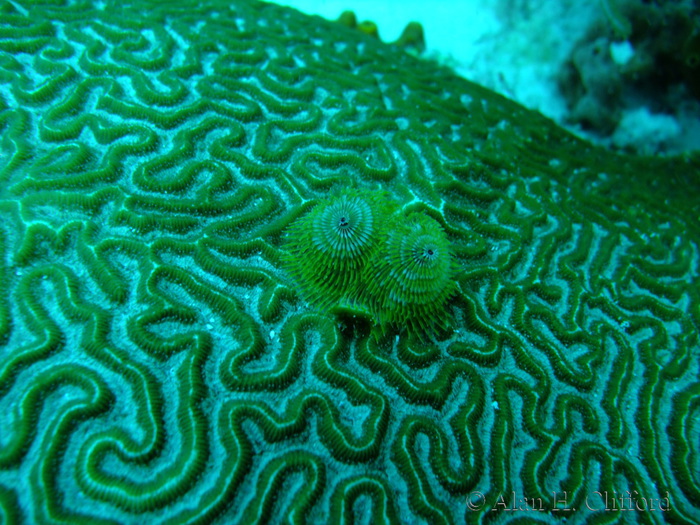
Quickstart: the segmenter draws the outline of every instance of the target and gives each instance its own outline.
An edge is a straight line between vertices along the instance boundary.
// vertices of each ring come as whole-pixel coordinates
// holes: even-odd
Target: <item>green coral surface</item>
[[[308,522],[327,523],[699,523],[700,517],[699,249],[698,156],[664,160],[616,156],[568,135],[545,118],[446,71],[342,26],[276,6],[246,1],[11,1],[0,5],[0,523],[88,524]],[[360,191],[386,190],[404,209],[431,217],[448,236],[457,265],[456,290],[447,303],[454,329],[427,343],[389,333],[377,339],[366,322],[309,306],[284,267],[284,231],[328,193],[348,185]],[[657,509],[606,512],[600,494],[627,493]]]

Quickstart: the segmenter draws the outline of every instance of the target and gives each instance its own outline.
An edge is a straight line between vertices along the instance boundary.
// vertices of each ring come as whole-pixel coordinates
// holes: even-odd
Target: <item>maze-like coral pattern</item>
[[[278,522],[531,523],[700,523],[700,433],[698,239],[697,157],[668,160],[615,157],[567,135],[542,117],[436,67],[329,22],[270,5],[241,1],[105,2],[11,0],[0,6],[0,523],[229,523]],[[308,305],[281,264],[284,229],[336,187],[387,191],[408,210],[429,214],[446,229],[459,263],[458,292],[448,303],[454,330],[429,343],[391,334],[370,337],[371,320],[328,314]],[[645,511],[605,512],[602,495],[627,491]]]

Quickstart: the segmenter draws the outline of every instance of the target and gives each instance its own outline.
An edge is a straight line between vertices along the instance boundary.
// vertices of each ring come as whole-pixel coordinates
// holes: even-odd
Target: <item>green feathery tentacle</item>
[[[359,192],[351,190],[317,205],[312,211],[295,222],[287,232],[287,267],[305,295],[313,302],[322,307],[344,308],[350,306],[359,312],[368,312],[385,333],[392,326],[399,331],[404,330],[422,335],[432,333],[436,327],[445,327],[445,308],[447,300],[455,291],[456,267],[448,238],[439,223],[424,213],[397,211],[397,206],[380,192]]]
[[[420,334],[431,333],[437,326],[444,327],[447,317],[445,313],[446,302],[456,289],[454,278],[456,267],[448,238],[438,222],[423,213],[397,213],[387,223],[378,246],[364,270],[358,295],[367,305],[378,323],[385,329],[390,324]]]
[[[357,288],[361,272],[377,243],[380,225],[385,222],[389,208],[388,201],[382,200],[379,193],[361,192],[350,190],[319,204],[306,215],[295,222],[289,229],[286,236],[286,247],[289,255],[285,258],[287,267],[309,300],[321,306],[330,306],[348,297],[348,291]]]

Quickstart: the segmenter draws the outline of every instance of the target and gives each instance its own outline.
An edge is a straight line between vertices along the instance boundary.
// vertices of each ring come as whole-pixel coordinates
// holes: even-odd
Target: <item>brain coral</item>
[[[433,65],[344,27],[271,5],[237,0],[155,1],[12,0],[0,3],[0,523],[220,523],[287,522],[466,523],[698,523],[700,519],[699,249],[697,156],[661,160],[615,156],[570,136],[541,116]],[[307,304],[284,268],[284,232],[337,186],[386,191],[410,214],[428,217],[447,239],[460,270],[446,306],[453,329],[423,343],[389,333],[381,338]],[[609,513],[603,505],[629,493],[615,504],[644,509]]]

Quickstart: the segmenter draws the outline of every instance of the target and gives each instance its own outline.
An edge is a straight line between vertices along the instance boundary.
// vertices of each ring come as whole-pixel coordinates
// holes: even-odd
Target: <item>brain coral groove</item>
[[[552,509],[564,491],[575,523],[700,523],[700,432],[698,155],[657,159],[614,155],[575,138],[541,116],[432,64],[334,23],[262,2],[217,0],[133,1],[38,0],[0,3],[0,430],[0,523],[240,523],[244,522],[515,523],[528,518],[501,510],[499,494],[541,500],[544,511],[527,515],[542,524],[562,521]],[[372,323],[322,311],[339,300],[330,285],[317,308],[298,285],[287,263],[286,232],[314,213],[315,205],[349,187],[355,195],[389,195],[394,213],[415,219],[447,240],[455,265],[446,294],[436,298],[451,328],[424,342],[402,335],[403,316],[390,317],[386,334],[371,337]],[[666,511],[617,513],[601,510],[595,492],[629,492],[671,502]],[[381,263],[376,261],[378,289],[390,285]],[[380,309],[386,299],[375,299],[366,309]]]

